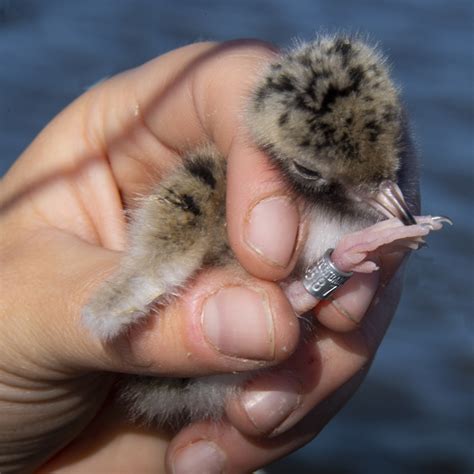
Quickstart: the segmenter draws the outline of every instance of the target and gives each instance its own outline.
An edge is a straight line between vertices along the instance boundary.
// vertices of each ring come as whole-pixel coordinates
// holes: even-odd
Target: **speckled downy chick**
[[[389,251],[403,247],[417,248],[431,230],[440,228],[445,219],[426,217],[414,219],[410,209],[415,207],[416,183],[416,166],[400,101],[383,59],[377,51],[356,38],[340,36],[321,38],[282,55],[266,68],[250,95],[246,112],[247,127],[255,143],[265,151],[295,197],[302,202],[309,225],[308,237],[295,272],[282,285],[298,314],[308,310],[318,302],[301,289],[300,274],[329,248],[334,248],[333,261],[344,271],[372,272],[378,267],[369,259],[373,252]],[[116,337],[130,326],[149,316],[151,303],[165,302],[171,296],[179,293],[191,276],[207,265],[238,265],[228,245],[225,226],[226,160],[209,144],[183,155],[182,165],[158,184],[133,213],[129,233],[130,245],[119,269],[96,293],[83,311],[83,320],[96,337],[106,340]],[[121,394],[135,416],[161,424],[169,422],[180,424],[197,419],[221,417],[226,400],[250,374],[183,379],[125,376]]]

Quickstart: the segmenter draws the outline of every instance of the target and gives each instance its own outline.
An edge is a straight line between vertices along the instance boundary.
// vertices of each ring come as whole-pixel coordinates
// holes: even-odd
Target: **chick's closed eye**
[[[317,171],[312,169],[310,169],[300,164],[296,161],[293,161],[293,165],[295,173],[301,176],[302,178],[310,180],[321,180],[322,178],[321,174]]]

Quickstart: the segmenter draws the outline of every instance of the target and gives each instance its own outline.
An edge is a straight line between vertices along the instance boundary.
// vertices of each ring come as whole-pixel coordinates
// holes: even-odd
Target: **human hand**
[[[0,191],[2,233],[0,247],[3,292],[0,325],[0,471],[31,470],[43,464],[43,472],[63,469],[92,472],[155,471],[174,465],[175,472],[185,472],[186,462],[199,472],[211,472],[212,465],[223,464],[227,473],[253,470],[301,446],[316,435],[354,391],[362,379],[397,305],[400,286],[399,278],[391,279],[402,256],[386,258],[381,263],[381,271],[368,276],[358,275],[342,288],[333,302],[320,304],[317,310],[317,340],[307,337],[290,358],[299,341],[299,324],[280,287],[273,282],[286,277],[293,268],[304,233],[304,222],[263,153],[252,147],[240,124],[243,102],[260,67],[275,54],[270,47],[254,42],[237,42],[220,45],[205,43],[179,49],[97,86],[83,95],[48,125],[5,176]],[[223,269],[209,269],[195,280],[184,296],[150,320],[150,330],[134,334],[107,348],[85,331],[80,324],[80,310],[94,288],[116,268],[126,242],[123,208],[133,207],[133,200],[176,164],[180,152],[210,139],[228,158],[228,236],[235,254],[250,276],[245,279]],[[279,364],[277,369],[252,381],[239,399],[229,402],[227,420],[217,426],[206,422],[192,425],[175,434],[130,426],[109,397],[115,371],[179,377],[255,369]],[[230,288],[239,288],[220,300],[219,320],[224,326],[223,336],[217,339],[204,331],[218,322],[201,314],[206,300]],[[261,300],[252,289],[264,296],[272,317],[264,318]],[[231,310],[244,304],[247,310],[236,314]],[[378,287],[375,303],[362,321]],[[57,451],[57,457],[44,464]]]

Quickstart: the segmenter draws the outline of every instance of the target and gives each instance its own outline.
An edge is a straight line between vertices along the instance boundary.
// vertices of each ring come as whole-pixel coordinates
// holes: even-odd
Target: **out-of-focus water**
[[[390,1],[368,0],[307,0],[295,1],[245,0],[233,2],[204,1],[88,0],[69,2],[61,0],[0,0],[0,174],[4,172],[52,116],[96,81],[182,45],[202,39],[224,40],[239,37],[256,37],[287,46],[293,38],[311,39],[318,30],[368,33],[390,57],[396,80],[402,85],[423,161],[422,186],[424,212],[450,215],[456,226],[430,238],[430,246],[412,257],[402,303],[367,380],[355,398],[315,441],[295,454],[267,468],[270,473],[298,472],[303,473],[466,473],[474,470],[473,361],[473,231],[472,204],[474,143],[473,138],[473,7],[473,0],[394,0]]]

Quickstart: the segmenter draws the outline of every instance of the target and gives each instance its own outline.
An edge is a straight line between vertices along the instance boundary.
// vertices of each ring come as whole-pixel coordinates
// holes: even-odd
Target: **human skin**
[[[264,153],[252,146],[241,119],[245,99],[260,68],[276,54],[271,46],[250,40],[220,44],[201,43],[178,49],[94,87],[65,109],[40,133],[3,178],[0,188],[0,260],[1,282],[0,321],[0,472],[83,472],[245,472],[254,470],[302,446],[314,437],[354,393],[363,378],[397,306],[401,287],[399,267],[403,254],[381,258],[379,273],[355,276],[337,292],[334,301],[319,304],[314,316],[314,337],[306,337],[299,346],[300,325],[277,282],[291,273],[304,237],[305,222]],[[109,344],[102,344],[80,324],[80,310],[93,290],[116,268],[126,245],[126,225],[123,209],[134,206],[134,200],[177,164],[180,152],[211,140],[228,159],[227,221],[230,245],[248,275],[238,275],[223,268],[204,270],[177,300],[151,318],[146,331],[135,331]],[[200,422],[173,433],[132,425],[110,395],[116,372],[185,377],[279,366],[248,384],[239,397],[228,403],[226,420],[220,423]],[[272,329],[261,323],[263,304],[271,314]],[[216,307],[224,328],[216,332],[217,319],[205,311]],[[246,316],[236,315],[232,309],[246,303]],[[246,326],[251,337],[231,329]],[[286,239],[268,239],[283,234]]]

